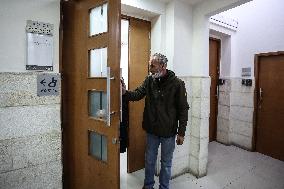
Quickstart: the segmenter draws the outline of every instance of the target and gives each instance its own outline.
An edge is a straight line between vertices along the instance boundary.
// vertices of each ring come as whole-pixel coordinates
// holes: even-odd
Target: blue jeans
[[[155,183],[154,178],[155,168],[157,157],[159,145],[161,144],[161,168],[160,172],[159,181],[160,184],[159,189],[169,189],[169,183],[171,176],[171,170],[172,164],[173,152],[175,148],[175,136],[166,138],[162,137],[160,137],[147,133],[146,145],[145,160],[145,174],[144,187],[147,189],[152,189]]]

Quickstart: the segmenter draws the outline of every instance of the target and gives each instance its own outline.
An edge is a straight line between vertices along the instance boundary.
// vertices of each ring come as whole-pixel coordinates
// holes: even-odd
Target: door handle
[[[110,74],[110,67],[107,67],[107,126],[110,126],[111,124],[111,115],[115,114],[113,113],[115,112],[111,112],[110,107],[111,100],[109,99],[111,99],[111,95],[110,91],[111,85],[110,80],[113,80],[114,78],[115,77],[111,77]]]
[[[261,105],[263,100],[263,89],[261,88],[259,88],[259,109],[261,109]]]
[[[122,123],[122,84],[120,80],[120,122],[121,121]],[[122,78],[122,68],[120,68],[120,79]]]

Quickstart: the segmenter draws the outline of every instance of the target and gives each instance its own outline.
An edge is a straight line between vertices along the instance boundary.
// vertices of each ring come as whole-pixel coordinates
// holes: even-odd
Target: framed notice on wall
[[[27,58],[26,69],[29,70],[43,70],[52,71],[53,69],[53,53],[54,49],[53,32],[53,25],[51,24],[33,21],[27,21],[26,31],[27,41]]]

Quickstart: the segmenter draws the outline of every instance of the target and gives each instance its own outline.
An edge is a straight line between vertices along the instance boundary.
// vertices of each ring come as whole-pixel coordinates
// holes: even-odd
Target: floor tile
[[[207,176],[198,179],[189,173],[182,175],[170,181],[170,188],[173,189],[284,189],[284,162],[272,158],[256,152],[250,152],[234,146],[226,146],[216,142],[211,142],[209,145],[209,152]],[[143,169],[127,175],[126,160],[126,153],[121,155],[121,189],[141,189],[143,185],[144,175],[144,171]],[[158,189],[158,177],[155,177],[155,189]]]

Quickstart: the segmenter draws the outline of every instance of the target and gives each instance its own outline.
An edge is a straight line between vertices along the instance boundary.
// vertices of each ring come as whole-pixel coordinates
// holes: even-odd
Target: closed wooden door
[[[280,160],[284,161],[284,100],[283,96],[284,92],[284,52],[280,53],[274,53],[257,55],[255,64],[256,76],[256,89],[257,93],[256,98],[256,113],[256,151]]]
[[[216,140],[217,130],[217,122],[218,102],[218,89],[219,71],[220,51],[220,40],[216,39],[210,38],[209,43],[209,74],[211,79],[210,96],[210,109],[209,128],[209,140],[210,142]]]
[[[63,126],[64,183],[64,188],[69,189],[118,189],[120,185],[119,156],[119,140],[120,91],[120,0],[94,0],[74,1],[70,0],[68,1],[62,1],[63,24],[62,53],[62,65],[63,85],[62,104]]]
[[[151,24],[150,22],[132,18],[129,18],[129,90],[133,90],[140,86],[148,74],[148,67],[150,55],[150,34]],[[130,102],[129,107],[129,136],[128,159],[127,170],[129,173],[144,168],[145,152],[145,132],[142,128],[143,113],[144,107],[144,99],[137,102]]]

